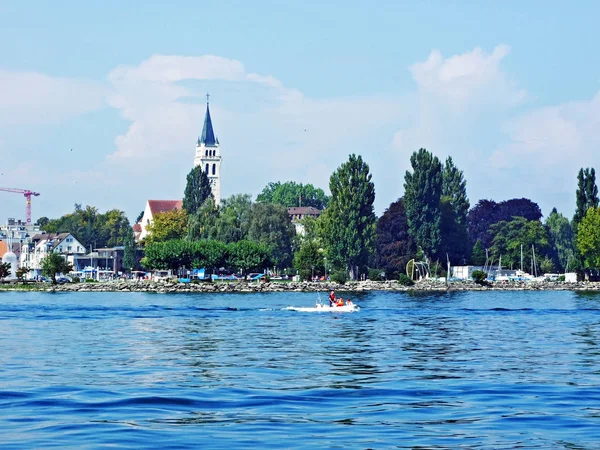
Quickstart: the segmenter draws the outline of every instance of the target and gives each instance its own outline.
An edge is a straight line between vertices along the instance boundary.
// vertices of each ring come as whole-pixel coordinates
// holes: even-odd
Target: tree
[[[124,212],[116,209],[110,210],[103,214],[99,213],[98,209],[89,205],[84,208],[79,204],[75,204],[75,209],[73,213],[67,214],[57,219],[48,220],[40,229],[49,233],[70,233],[75,237],[88,249],[93,248],[110,247],[122,245],[125,235],[129,232],[130,224]]]
[[[253,270],[262,270],[268,267],[270,261],[269,256],[269,250],[265,245],[251,241],[244,240],[234,243],[228,244],[227,255],[228,255],[227,264],[230,267],[241,270],[244,275]]]
[[[539,220],[528,220],[523,217],[516,216],[510,221],[501,221],[491,226],[491,231],[493,238],[493,244],[491,248],[492,257],[497,260],[501,257],[503,266],[519,268],[521,263],[521,249],[523,256],[523,269],[532,268],[532,273],[535,272],[532,261],[532,246],[535,250],[537,260],[540,261],[551,252],[548,235],[546,230]]]
[[[56,275],[61,273],[65,274],[73,270],[72,265],[66,261],[64,257],[58,253],[52,252],[42,259],[40,263],[42,272],[42,275],[50,277],[52,280],[52,284],[57,284]]]
[[[144,267],[151,270],[169,270],[176,272],[181,268],[190,268],[193,260],[193,243],[179,239],[171,239],[171,240],[148,242],[145,248],[145,255],[141,262]]]
[[[11,264],[9,263],[2,263],[0,259],[0,279],[4,278],[9,276],[11,272]]]
[[[419,151],[413,153],[410,159],[413,172],[406,171],[404,186],[405,191],[404,200],[409,227],[409,233],[426,256],[433,257],[437,254],[441,244],[440,225],[441,218],[440,201],[442,190],[442,170],[440,160],[422,147]]]
[[[578,173],[578,187],[576,193],[576,211],[573,220],[573,228],[576,230],[586,214],[587,210],[591,207],[597,208],[599,203],[595,172],[595,168],[586,168],[585,171],[582,167]]]
[[[302,280],[309,280],[313,274],[322,275],[325,269],[324,264],[324,259],[323,254],[317,243],[312,241],[305,241],[302,245],[299,251],[294,256],[294,266],[298,271],[299,275]]]
[[[466,228],[467,223],[467,217],[470,206],[466,191],[466,181],[463,176],[463,172],[454,166],[453,159],[449,156],[446,160],[442,175],[442,197],[448,197],[455,215],[455,221]]]
[[[351,279],[356,279],[358,274],[358,267],[366,265],[373,248],[376,222],[373,205],[375,197],[375,191],[368,165],[363,161],[361,156],[356,156],[352,154],[347,162],[343,163],[330,177],[330,189],[332,196],[329,206],[322,215],[325,227],[324,242],[328,256],[336,267],[346,269]]]
[[[466,216],[462,220],[458,215],[452,203],[452,198],[448,196],[442,196],[440,203],[440,232],[441,240],[438,257],[445,261],[447,257],[453,265],[466,261],[469,255],[469,242],[466,221]]]
[[[272,203],[279,204],[286,207],[303,206],[311,206],[321,210],[325,209],[331,198],[327,196],[322,189],[316,188],[311,184],[302,185],[292,181],[282,183],[280,182],[270,182],[257,197],[257,202],[266,203]]]
[[[187,236],[188,240],[194,241],[202,239],[213,239],[215,232],[215,224],[219,217],[219,208],[217,207],[213,198],[209,197],[197,211],[192,215],[188,215],[188,219]]]
[[[47,217],[43,216],[37,220],[37,225],[41,227],[43,227],[51,220]]]
[[[124,236],[124,251],[122,263],[123,269],[126,271],[131,271],[136,265],[136,246],[134,240],[133,230],[130,228],[128,233]]]
[[[471,259],[472,264],[475,265],[484,265],[486,262],[486,256],[485,252],[481,243],[481,241],[477,240],[472,250]]]
[[[295,234],[295,228],[291,221],[286,207],[280,205],[269,203],[253,203],[251,211],[251,216],[248,231],[248,239],[266,245],[270,250],[273,264],[281,269],[291,266],[293,253],[292,245]]]
[[[510,221],[515,217],[522,217],[529,221],[537,221],[541,219],[542,215],[541,210],[535,202],[525,198],[512,199],[497,203],[491,200],[481,200],[468,212],[468,230],[470,242],[474,245],[477,240],[480,240],[484,248],[489,248],[492,244],[492,236],[490,232],[491,225],[503,221]]]
[[[376,227],[375,250],[373,259],[371,266],[384,270],[387,278],[394,278],[399,276],[399,274],[404,272],[406,265],[414,256],[416,252],[416,247],[408,232],[408,223],[403,198],[400,198],[389,206],[381,217],[378,219]]]
[[[19,281],[23,281],[23,280],[25,276],[29,271],[30,270],[26,267],[19,267],[16,271],[15,275]],[[0,276],[1,279],[3,277],[1,276]]]
[[[183,238],[187,233],[187,215],[185,210],[179,210],[175,209],[171,211],[166,211],[155,215],[152,222],[147,227],[148,234],[145,240],[146,244],[151,243]]]
[[[186,187],[184,193],[183,204],[183,208],[187,213],[189,215],[193,215],[204,203],[207,198],[212,197],[212,191],[208,177],[199,164],[193,168],[188,174],[186,180]]]
[[[218,218],[215,223],[213,237],[218,240],[228,243],[243,240],[247,238],[252,214],[252,207],[251,196],[247,194],[237,194],[223,200],[220,209]]]
[[[551,245],[553,247],[558,267],[560,271],[566,271],[569,262],[573,263],[575,254],[574,243],[574,235],[572,227],[568,219],[561,214],[554,208],[547,218],[545,224],[549,234]]]
[[[577,248],[583,258],[586,267],[591,268],[600,268],[600,208],[594,207],[590,207],[582,219],[577,230],[577,239],[576,237]]]

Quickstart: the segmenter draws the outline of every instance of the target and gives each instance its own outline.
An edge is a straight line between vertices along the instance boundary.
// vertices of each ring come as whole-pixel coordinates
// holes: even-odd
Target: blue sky
[[[143,2],[0,1],[0,187],[23,187],[42,193],[33,200],[33,217],[57,217],[73,210],[73,203],[123,209],[133,221],[148,199],[180,199],[194,156],[196,138],[201,132],[207,90],[211,93],[211,113],[223,154],[222,196],[243,192],[257,195],[268,182],[294,180],[328,189],[329,175],[353,153],[361,154],[371,168],[376,189],[376,212],[380,214],[403,193],[403,179],[412,152],[423,146],[444,160],[450,154],[466,176],[470,200],[527,197],[539,203],[546,216],[554,206],[569,217],[573,215],[577,170],[596,164],[600,140],[600,59],[597,55],[599,5],[585,0],[569,5],[563,2],[398,1],[212,1]],[[24,215],[24,198],[0,192],[0,221]]]

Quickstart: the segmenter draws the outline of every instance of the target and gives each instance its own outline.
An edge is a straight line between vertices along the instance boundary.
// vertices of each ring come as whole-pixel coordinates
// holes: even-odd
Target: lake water
[[[26,293],[0,292],[0,447],[5,448],[92,448],[114,446],[118,448],[476,448],[600,448],[600,295],[552,291],[546,292],[468,292],[434,295],[373,292],[353,298],[362,308],[356,313],[307,313],[284,310],[287,306],[313,306],[315,293],[269,294]]]

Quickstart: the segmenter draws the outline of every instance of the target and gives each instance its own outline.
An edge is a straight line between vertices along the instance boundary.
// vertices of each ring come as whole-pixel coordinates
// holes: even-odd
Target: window
[[[216,164],[213,163],[212,170],[212,175],[215,175],[216,173]]]
[[[208,156],[208,150],[205,151],[205,156]]]
[[[208,175],[209,171],[209,165],[207,162],[206,167],[205,173],[207,173]]]
[[[68,250],[70,252],[72,249],[71,245],[70,247],[69,245],[67,248],[67,252]]]

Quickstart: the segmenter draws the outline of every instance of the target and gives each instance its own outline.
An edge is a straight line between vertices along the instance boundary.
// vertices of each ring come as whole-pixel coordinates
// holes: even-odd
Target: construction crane
[[[31,197],[40,195],[39,193],[28,190],[12,188],[1,188],[0,186],[0,191],[10,192],[14,193],[23,194],[26,199],[26,224],[29,225],[31,224]]]

